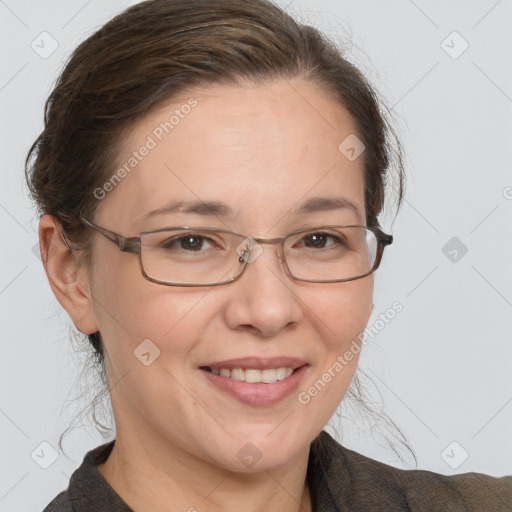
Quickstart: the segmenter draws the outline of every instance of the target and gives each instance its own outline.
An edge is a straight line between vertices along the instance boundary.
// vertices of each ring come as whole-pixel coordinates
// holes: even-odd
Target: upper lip
[[[264,358],[253,356],[255,357],[250,357],[238,358],[204,364],[199,367],[206,367],[220,369],[246,368],[263,370],[264,369],[284,367],[288,367],[296,369],[307,364],[305,360],[293,357],[272,357]]]

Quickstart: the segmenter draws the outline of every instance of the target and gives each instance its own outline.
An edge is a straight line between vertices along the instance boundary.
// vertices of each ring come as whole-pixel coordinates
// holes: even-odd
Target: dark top
[[[327,432],[322,431],[312,443],[307,471],[307,479],[314,512],[358,511],[363,512],[413,511],[424,512],[457,512],[461,511],[512,512],[512,476],[494,477],[477,473],[469,473],[447,476],[424,470],[401,470],[361,455],[340,445]],[[107,482],[95,466],[106,461],[114,445],[115,440],[88,451],[80,467],[72,474],[68,489],[61,492],[42,512],[133,512]]]

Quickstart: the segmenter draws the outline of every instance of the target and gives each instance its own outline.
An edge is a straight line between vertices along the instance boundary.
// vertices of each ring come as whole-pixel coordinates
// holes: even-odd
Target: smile
[[[263,383],[270,384],[284,379],[290,376],[294,372],[294,368],[282,366],[284,367],[261,369],[239,368],[227,369],[229,368],[216,368],[204,367],[205,371],[209,371],[214,374],[240,381],[251,383]]]
[[[254,407],[269,407],[285,399],[297,390],[309,367],[308,363],[297,368],[283,367],[261,369],[243,368],[223,368],[199,367],[201,373],[216,392],[220,392],[229,396],[246,405]]]

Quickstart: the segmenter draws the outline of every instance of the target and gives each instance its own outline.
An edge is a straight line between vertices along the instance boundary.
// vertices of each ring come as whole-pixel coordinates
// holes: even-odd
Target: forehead
[[[171,202],[201,201],[226,203],[240,222],[274,223],[277,218],[293,210],[301,200],[316,197],[344,198],[356,204],[364,217],[363,156],[349,160],[340,149],[340,144],[356,132],[354,122],[349,113],[329,95],[310,82],[281,80],[270,84],[239,86],[214,86],[191,89],[161,106],[132,127],[125,138],[116,170],[124,168],[123,177],[107,195],[101,206],[105,211],[122,211],[131,226],[148,212]]]

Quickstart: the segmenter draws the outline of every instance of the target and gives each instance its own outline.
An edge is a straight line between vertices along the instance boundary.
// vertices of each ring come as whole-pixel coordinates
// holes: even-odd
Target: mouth
[[[258,383],[271,384],[286,379],[302,367],[287,367],[283,366],[275,368],[257,369],[259,368],[224,368],[204,366],[199,368],[200,369],[218,376],[232,379],[237,381],[251,383]]]
[[[286,398],[296,390],[310,366],[306,362],[295,358],[275,358],[271,359],[245,358],[203,365],[198,368],[214,390],[230,396],[247,405],[254,407],[267,407],[275,404]]]

